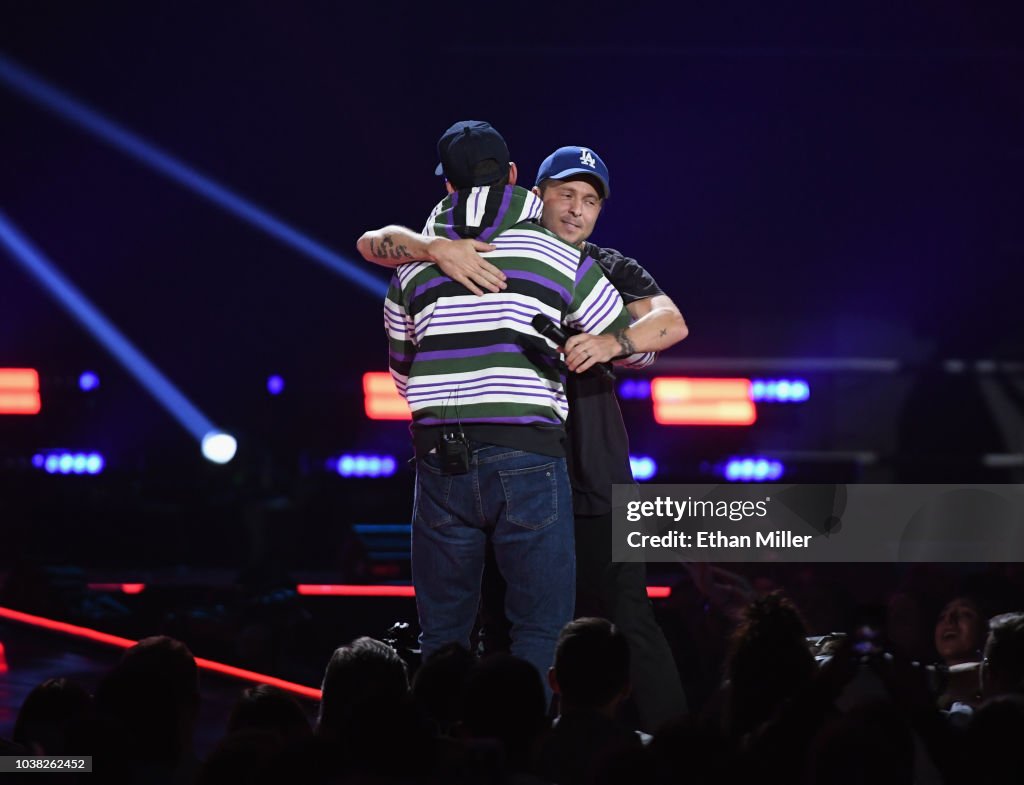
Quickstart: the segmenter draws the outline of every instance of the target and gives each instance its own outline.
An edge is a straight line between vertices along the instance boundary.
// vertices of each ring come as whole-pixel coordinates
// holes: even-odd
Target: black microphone
[[[535,330],[544,337],[550,339],[558,345],[564,347],[571,336],[560,323],[555,322],[542,314],[538,313],[533,318],[531,323]],[[586,373],[594,371],[611,380],[616,378],[612,370],[606,363],[595,363]]]

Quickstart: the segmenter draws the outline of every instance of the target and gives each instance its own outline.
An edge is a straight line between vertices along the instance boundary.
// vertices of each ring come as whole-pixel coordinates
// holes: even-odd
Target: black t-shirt
[[[632,483],[628,439],[616,396],[614,382],[596,373],[570,374],[567,383],[569,410],[567,425],[570,446],[568,463],[573,492],[575,515],[603,515],[612,509],[611,484]],[[651,275],[634,259],[624,256],[616,250],[585,243],[583,251],[598,263],[606,277],[617,290],[626,304],[664,294]]]

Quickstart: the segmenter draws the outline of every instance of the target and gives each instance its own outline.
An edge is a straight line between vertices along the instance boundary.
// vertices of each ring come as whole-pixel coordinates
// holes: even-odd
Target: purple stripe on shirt
[[[410,301],[414,300],[428,290],[440,285],[451,282],[453,280],[446,276],[442,275],[432,279],[414,289],[411,296]]]
[[[592,257],[588,256],[579,264],[576,274],[576,282],[579,283],[586,274],[595,264],[595,262]]]
[[[448,327],[472,324],[484,324],[503,321],[532,327],[531,321],[527,319],[521,319],[507,316],[494,318],[482,319],[477,318],[458,320],[447,320],[435,326],[438,327]],[[418,340],[425,332],[427,325],[423,325],[423,329],[417,330],[416,336]]]
[[[527,392],[512,388],[498,388],[500,389],[465,392],[460,389],[455,399],[458,405],[470,404],[473,399],[491,396],[507,396],[514,395],[520,398],[533,398],[551,401],[553,396],[539,392]],[[431,396],[421,395],[409,391],[406,396],[410,405],[432,399]],[[435,397],[438,402],[445,402],[446,398],[442,397]],[[515,401],[503,401],[507,403],[515,403]]]
[[[506,272],[506,277],[530,281],[552,290],[558,293],[563,301],[567,303],[571,301],[571,296],[568,290],[557,284],[549,278],[537,274],[524,271],[511,270]]]
[[[438,386],[434,384],[422,384],[417,382],[413,376],[414,381],[409,384],[408,389],[411,396],[425,397],[452,394],[457,397],[461,397],[471,392],[479,394],[500,394],[520,390],[528,390],[547,397],[565,401],[566,397],[564,392],[559,389],[553,389],[542,384],[532,383],[527,379],[519,379],[520,383],[501,382],[485,379],[475,383],[462,385],[448,384],[441,385],[444,389],[437,390],[424,388]]]
[[[540,423],[556,425],[562,425],[561,420],[534,415],[529,416],[511,417],[479,418],[460,418],[459,422],[466,423],[493,423],[524,424]],[[456,421],[454,420],[432,417],[416,420],[417,424],[423,425],[444,424]]]
[[[514,242],[509,242],[504,244],[500,244],[501,238],[499,237],[496,242],[499,246],[499,250],[510,251],[527,252],[545,258],[566,273],[575,276],[577,271],[575,263],[570,262],[554,253],[544,246],[536,244],[530,244]]]
[[[479,236],[480,241],[485,241],[492,236],[501,224],[508,209],[510,204],[513,187],[505,187],[503,196],[496,220],[493,224],[482,232]]]
[[[389,357],[393,360],[397,362],[410,362],[413,356],[412,353],[408,353],[402,354],[394,352],[389,350]]]
[[[616,308],[618,295],[614,288],[608,285],[606,289],[595,304],[589,310],[588,331],[592,331],[599,328],[607,318]]]
[[[416,354],[417,360],[427,361],[436,360],[458,359],[508,351],[520,352],[522,348],[514,344],[505,343],[479,347],[455,350],[439,350],[420,352]]]
[[[574,248],[551,236],[528,231],[518,231],[514,234],[503,234],[495,239],[495,243],[501,247],[518,243],[527,244],[540,248],[562,259],[575,270],[579,265],[581,260],[578,252]]]
[[[537,385],[541,385],[541,380],[528,377],[519,376],[508,374],[491,374],[486,377],[487,380],[492,380],[499,379],[523,382],[535,381]],[[445,387],[450,387],[459,383],[449,380],[419,383],[415,386],[423,388],[436,387],[440,386]]]
[[[450,224],[445,224],[445,230],[450,240],[456,240],[461,239],[455,230],[453,225],[449,223]],[[453,212],[458,203],[458,191],[452,193],[452,199],[451,208]]]
[[[484,300],[478,300],[474,303],[469,304],[453,303],[437,304],[433,310],[433,314],[439,318],[466,316],[487,316],[495,314],[510,313],[532,318],[538,311],[529,309],[529,307],[513,301],[507,301],[503,299],[501,294],[491,296],[488,300],[502,300],[491,305],[477,304],[488,302]]]

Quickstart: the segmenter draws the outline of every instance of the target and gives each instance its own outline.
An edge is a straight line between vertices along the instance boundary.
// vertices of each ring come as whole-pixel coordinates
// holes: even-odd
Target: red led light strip
[[[400,396],[395,385],[393,378],[389,372],[368,372],[363,374],[364,406],[367,417],[376,420],[411,420],[411,412],[404,398]]]
[[[740,426],[751,425],[757,420],[756,405],[750,399],[751,382],[747,378],[721,378],[655,377],[651,383],[651,396],[656,423],[664,425],[719,425]]]
[[[322,584],[298,584],[296,588],[297,594],[305,596],[389,597],[415,598],[415,588],[410,585],[344,585]],[[118,591],[128,594],[138,594],[145,590],[147,584],[139,583],[87,583],[89,590],[104,591]],[[667,586],[647,586],[648,598],[661,599],[670,597],[672,589]]]
[[[337,596],[360,597],[415,597],[414,587],[410,585],[338,585],[300,584],[296,587],[298,594],[308,596]]]
[[[22,369],[0,368],[0,415],[8,414],[19,415],[34,415],[39,413],[41,409],[41,401],[39,391],[39,378],[36,369]]]
[[[84,627],[20,612],[0,606],[0,618],[22,623],[122,648],[128,648],[135,645],[137,641],[104,633]],[[252,682],[267,684],[319,701],[322,695],[320,690],[203,658],[195,657],[197,667]]]
[[[91,590],[115,592],[121,592],[132,595],[142,593],[147,586],[143,583],[88,583],[87,588]]]
[[[343,585],[301,584],[297,586],[298,594],[308,596],[338,596],[361,597],[415,597],[415,590],[413,586],[405,585]],[[671,596],[672,587],[664,586],[647,586],[647,593],[650,598],[667,598]]]

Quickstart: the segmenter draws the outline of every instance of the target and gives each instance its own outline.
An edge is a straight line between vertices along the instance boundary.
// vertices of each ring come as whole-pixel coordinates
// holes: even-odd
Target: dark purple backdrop
[[[592,145],[610,165],[614,191],[594,239],[640,258],[681,307],[693,332],[677,356],[757,356],[1020,357],[1020,269],[1024,251],[1024,48],[1019,4],[935,3],[922,4],[706,3],[652,10],[625,3],[612,12],[584,4],[528,15],[526,7],[405,3],[124,4],[7,2],[0,14],[0,52],[351,258],[361,230],[394,221],[418,227],[443,189],[433,174],[436,138],[454,119],[486,118],[504,132],[527,180],[547,151],[564,144]],[[0,87],[0,206],[214,421],[256,441],[265,425],[263,378],[276,370],[287,377],[293,402],[307,402],[287,425],[299,442],[373,442],[360,410],[359,374],[386,366],[380,301],[110,148]],[[23,273],[0,254],[0,366],[30,365],[49,375],[96,367],[105,376],[103,416],[87,427],[128,452],[152,445],[189,446],[188,437]]]

